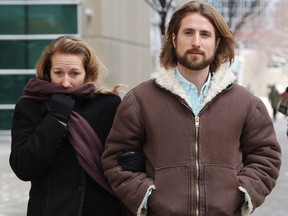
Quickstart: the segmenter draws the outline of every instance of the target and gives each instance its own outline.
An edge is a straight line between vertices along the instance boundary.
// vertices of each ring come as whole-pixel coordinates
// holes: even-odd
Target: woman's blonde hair
[[[51,61],[52,56],[57,52],[59,53],[68,54],[78,55],[82,56],[82,60],[85,71],[85,83],[96,83],[99,79],[101,73],[105,73],[106,68],[104,65],[96,55],[93,50],[84,40],[75,36],[65,35],[52,40],[50,44],[46,48],[39,59],[36,68],[36,73],[38,78],[44,80],[51,81],[50,77]],[[100,88],[96,88],[96,92],[104,93],[109,94],[114,94],[118,95],[118,88],[122,85],[117,85],[111,89]]]
[[[229,61],[230,64],[234,61],[234,56],[235,40],[232,33],[221,15],[217,10],[208,4],[198,1],[191,1],[184,5],[173,14],[169,23],[167,31],[165,35],[161,52],[160,57],[160,62],[163,67],[167,69],[172,68],[177,66],[177,60],[174,46],[173,45],[173,39],[172,37],[173,33],[177,36],[181,23],[182,19],[188,14],[193,13],[197,13],[205,17],[211,22],[214,27],[216,35],[216,39],[220,37],[220,42],[215,54],[215,58],[210,67],[210,71],[215,72],[220,68],[221,64]]]

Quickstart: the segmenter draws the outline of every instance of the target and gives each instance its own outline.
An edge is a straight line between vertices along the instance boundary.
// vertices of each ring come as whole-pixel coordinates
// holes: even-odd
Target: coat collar
[[[168,70],[162,67],[159,67],[155,72],[151,74],[151,78],[162,88],[167,90],[183,99],[191,106],[188,97],[178,81],[175,76],[175,68],[172,68]],[[220,69],[216,72],[212,73],[212,78],[210,88],[204,100],[204,105],[211,101],[214,97],[224,90],[235,81],[235,75],[230,71],[228,66],[227,64],[223,64]]]

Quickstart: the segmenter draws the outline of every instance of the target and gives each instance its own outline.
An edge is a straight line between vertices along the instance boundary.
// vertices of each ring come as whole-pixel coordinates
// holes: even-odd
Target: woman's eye
[[[71,76],[75,77],[76,76],[80,74],[77,72],[73,72],[72,71]]]
[[[63,73],[59,71],[55,71],[54,74],[58,76],[59,76]]]

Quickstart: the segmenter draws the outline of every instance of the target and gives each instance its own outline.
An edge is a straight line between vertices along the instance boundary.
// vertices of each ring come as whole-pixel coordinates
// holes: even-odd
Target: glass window
[[[35,75],[31,75],[33,74],[29,75],[1,75],[0,78],[0,84],[1,82],[0,88],[0,92],[1,104],[15,104],[20,96],[23,94],[23,89],[24,87],[31,78],[35,77]]]
[[[0,42],[0,69],[34,69],[37,62],[43,50],[48,44],[51,40],[30,40],[32,41],[26,40],[3,40],[1,41]]]
[[[9,34],[13,35],[22,34],[77,34],[77,5],[0,5],[0,34]]]
[[[0,130],[10,130],[12,125],[12,120],[13,110],[0,110]]]
[[[77,34],[77,11],[76,5],[31,5],[28,9],[28,34]]]
[[[9,41],[3,40],[1,41],[0,42],[0,48],[1,46],[0,53],[0,69],[27,69],[27,67],[25,61],[25,54],[26,50],[25,41]]]
[[[27,60],[28,68],[26,69],[34,69],[39,58],[43,51],[46,47],[51,41],[52,40],[35,40],[31,41],[28,41],[27,46],[28,54],[29,58]]]
[[[1,26],[0,30],[0,34],[24,34],[25,30],[25,18],[24,20],[25,14],[25,7],[22,5],[1,5],[0,8],[0,26]]]

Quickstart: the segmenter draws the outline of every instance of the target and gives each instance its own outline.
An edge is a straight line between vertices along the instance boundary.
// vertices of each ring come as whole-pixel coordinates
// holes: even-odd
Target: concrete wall
[[[264,74],[266,73],[266,61],[262,59],[265,58],[262,56],[257,52],[253,50],[244,50],[242,51],[243,55],[243,60],[242,81],[242,85],[245,87],[249,87],[252,92],[258,96],[263,96],[266,87],[264,83],[265,83],[265,78]]]
[[[83,0],[80,8],[82,16],[81,23],[81,35],[94,49],[97,55],[102,61],[108,69],[108,76],[106,79],[107,87],[110,87],[121,82],[129,87],[124,90],[128,90],[135,86],[141,82],[147,80],[152,70],[152,66],[150,47],[150,18],[151,8],[142,0]],[[87,11],[91,13],[91,17],[87,16]]]
[[[267,56],[263,53],[258,52],[254,50],[243,50],[243,79],[242,85],[246,87],[251,87],[252,92],[256,95],[260,97],[266,97],[269,91],[268,86],[273,84],[279,86],[279,90],[284,90],[284,87],[286,87],[288,82],[288,70],[286,71],[282,68],[267,68]]]

